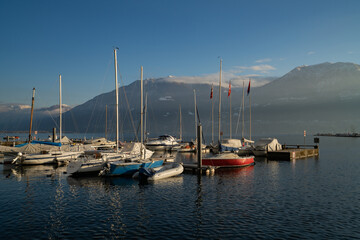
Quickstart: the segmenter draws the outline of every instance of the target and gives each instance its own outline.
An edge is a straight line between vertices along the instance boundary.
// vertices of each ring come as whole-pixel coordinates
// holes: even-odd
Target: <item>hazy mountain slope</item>
[[[358,99],[360,96],[359,88],[360,90],[360,65],[349,63],[340,63],[326,63],[315,65],[297,67],[282,77],[254,91],[254,102],[261,104],[278,104],[301,103],[309,103],[345,100]]]
[[[337,131],[341,132],[358,130],[360,115],[357,110],[360,103],[360,66],[352,63],[324,63],[316,65],[298,67],[283,76],[261,87],[251,88],[252,116],[252,135],[258,135],[286,133],[297,133],[302,134],[303,129],[310,132]],[[147,119],[147,129],[151,136],[166,133],[178,135],[179,129],[179,106],[181,104],[183,129],[184,135],[195,136],[194,109],[194,88],[196,92],[196,97],[200,118],[206,135],[211,135],[211,119],[212,103],[210,97],[211,84],[188,84],[181,82],[162,81],[164,79],[152,79],[144,81],[144,91],[148,96]],[[115,90],[97,96],[86,102],[72,109],[64,114],[64,130],[86,133],[95,132],[105,132],[106,115],[105,110],[107,105],[107,127],[108,134],[115,134]],[[125,136],[133,138],[139,127],[140,105],[140,81],[136,81],[131,84],[119,89],[120,129]],[[7,130],[16,125],[15,130],[28,129],[29,115],[22,115],[14,111],[4,115],[4,112],[0,113],[0,126],[2,130]],[[241,130],[239,124],[235,135],[242,98],[242,88],[233,88],[231,93],[232,109],[232,126],[233,136],[239,136]],[[224,84],[222,90],[222,115],[221,119],[224,136],[229,136],[229,98],[227,97],[228,85]],[[56,116],[41,117],[41,114],[34,114],[36,120],[34,126],[39,130],[50,130],[55,127],[58,120]],[[214,134],[218,133],[218,87],[214,85]],[[248,136],[249,130],[249,104],[250,96],[245,96],[245,131]]]

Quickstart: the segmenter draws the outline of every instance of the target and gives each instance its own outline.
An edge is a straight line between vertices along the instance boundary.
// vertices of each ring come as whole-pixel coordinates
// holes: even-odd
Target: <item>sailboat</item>
[[[140,87],[141,97],[140,101],[141,105],[140,109],[141,109],[140,119],[141,125],[141,133],[140,156],[129,157],[123,160],[111,162],[107,164],[107,166],[100,173],[100,175],[111,176],[117,176],[132,175],[140,169],[140,167],[151,168],[160,166],[164,163],[164,159],[153,159],[147,158],[146,154],[146,150],[143,143],[144,139],[143,114],[144,116],[143,101],[143,67],[141,67]]]
[[[13,159],[12,163],[18,165],[32,165],[51,164],[55,163],[58,164],[62,164],[69,161],[74,160],[79,156],[80,156],[82,152],[76,151],[61,151],[62,129],[62,112],[61,89],[61,75],[59,75],[59,106],[60,124],[59,122],[60,128],[60,142],[55,145],[59,146],[59,150],[41,151],[40,153],[32,154],[23,154],[19,152],[16,158]],[[28,145],[32,142],[40,144],[54,145],[54,143],[45,142],[37,141],[32,141],[31,136],[32,115],[33,111],[34,100],[35,92],[35,88],[33,89],[32,106],[32,110],[30,124],[29,141]]]
[[[232,138],[231,133],[231,95],[230,84],[229,87],[229,92],[228,96],[230,97],[230,138],[228,139],[224,139],[222,140],[220,145],[219,146],[219,151],[222,152],[234,152],[242,156],[247,156],[252,154],[252,148],[251,144],[255,143],[254,142],[250,140],[244,138],[244,82],[243,85],[243,93],[242,100],[243,98],[242,105],[242,129],[243,127],[242,134],[242,139],[236,139]],[[251,127],[250,129],[250,136],[251,134]]]
[[[103,150],[105,151],[100,151],[98,147],[96,151],[88,151],[83,154],[75,161],[70,162],[67,168],[67,172],[73,175],[98,173],[106,167],[108,163],[118,161],[123,161],[130,158],[135,158],[141,153],[143,146],[140,145],[140,143],[125,143],[120,152],[119,149],[119,129],[118,120],[119,116],[118,109],[118,91],[117,68],[117,53],[115,48],[114,50],[115,74],[115,88],[116,116],[116,136],[115,151],[111,150],[109,151]],[[152,157],[153,152],[145,149],[145,157]]]
[[[242,167],[254,164],[254,156],[240,156],[237,154],[231,152],[229,153],[219,152],[218,154],[206,158],[202,158],[202,165],[207,166],[228,167]],[[221,90],[222,66],[222,59],[220,59],[220,66],[219,87],[219,118],[218,129],[219,133],[218,138],[219,145],[220,145],[221,139]]]

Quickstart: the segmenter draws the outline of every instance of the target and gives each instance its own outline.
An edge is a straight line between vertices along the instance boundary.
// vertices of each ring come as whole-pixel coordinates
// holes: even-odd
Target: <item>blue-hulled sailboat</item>
[[[140,167],[147,167],[145,168],[154,167],[159,167],[164,163],[164,159],[155,159],[145,158],[145,149],[143,143],[143,139],[144,135],[143,130],[143,114],[144,116],[143,107],[143,67],[141,67],[141,85],[140,83],[141,89],[141,121],[141,148],[139,156],[126,159],[118,161],[108,163],[106,167],[100,172],[101,175],[110,176],[123,176],[128,175],[132,176],[135,172],[139,170]],[[115,72],[116,84],[117,82],[117,70],[116,49],[115,52]]]

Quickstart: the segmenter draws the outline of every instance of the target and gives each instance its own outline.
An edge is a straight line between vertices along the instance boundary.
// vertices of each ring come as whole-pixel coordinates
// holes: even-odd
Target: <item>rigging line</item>
[[[242,109],[242,103],[240,106],[237,122],[235,134],[237,134],[238,130],[239,122],[240,122],[240,118],[242,114],[241,115]]]
[[[140,130],[141,124],[141,122],[139,122],[138,125],[136,132],[136,137],[138,135]],[[145,107],[144,105],[143,110],[145,112],[146,105]],[[135,138],[134,141],[136,140]]]
[[[57,123],[53,117],[49,110],[46,110],[47,114],[48,113],[55,124],[56,127],[58,128],[59,127]]]
[[[150,100],[150,98],[148,98],[148,106],[150,107],[151,113],[150,115],[148,111],[148,117],[147,115],[148,119],[150,120],[150,116],[152,121],[148,121],[150,122],[149,123],[151,122],[153,124],[151,125],[150,123],[147,131],[150,135],[151,130],[152,130],[151,128],[152,126],[154,130],[155,128],[154,132],[158,134],[158,133],[162,134],[159,130],[158,125],[156,123],[158,122],[156,118],[155,117],[155,116],[159,116],[155,114],[154,109],[153,109],[151,104],[149,104]],[[156,124],[155,126],[154,128],[154,124]]]
[[[180,118],[179,120],[180,116],[180,112],[178,110],[175,114],[176,120],[175,130],[175,134],[173,135],[177,136],[179,133],[179,138],[180,136],[180,126],[181,128],[180,123]]]
[[[79,132],[78,126],[76,120],[74,116],[74,114],[72,110],[69,111],[71,116],[74,128],[75,131],[78,132]]]
[[[198,122],[201,126],[201,124],[200,117],[197,105],[196,106],[196,111]],[[203,131],[202,132],[202,139],[204,144],[206,144],[206,143]]]
[[[120,78],[124,94],[125,99],[128,107],[130,117],[132,126],[134,131],[136,141],[140,141],[138,139],[138,137],[136,133],[136,129],[133,119],[131,112],[130,107],[127,96],[125,89],[125,87],[120,70],[119,72]],[[119,70],[119,67],[118,68]]]
[[[95,110],[96,107],[100,99],[100,97],[95,97],[96,99],[95,104],[93,106],[92,112],[88,121],[88,124],[84,133],[84,137],[86,137],[86,135],[90,127]],[[105,81],[105,80],[107,76],[107,74],[109,71],[110,65],[112,60],[109,60],[107,69],[104,75],[102,83],[103,83],[103,86]]]

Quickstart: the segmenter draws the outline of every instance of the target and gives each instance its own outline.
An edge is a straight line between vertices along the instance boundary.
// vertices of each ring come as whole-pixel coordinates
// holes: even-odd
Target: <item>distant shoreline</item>
[[[360,137],[360,133],[334,133],[336,134],[330,133],[318,133],[313,136],[322,136],[337,137]]]

